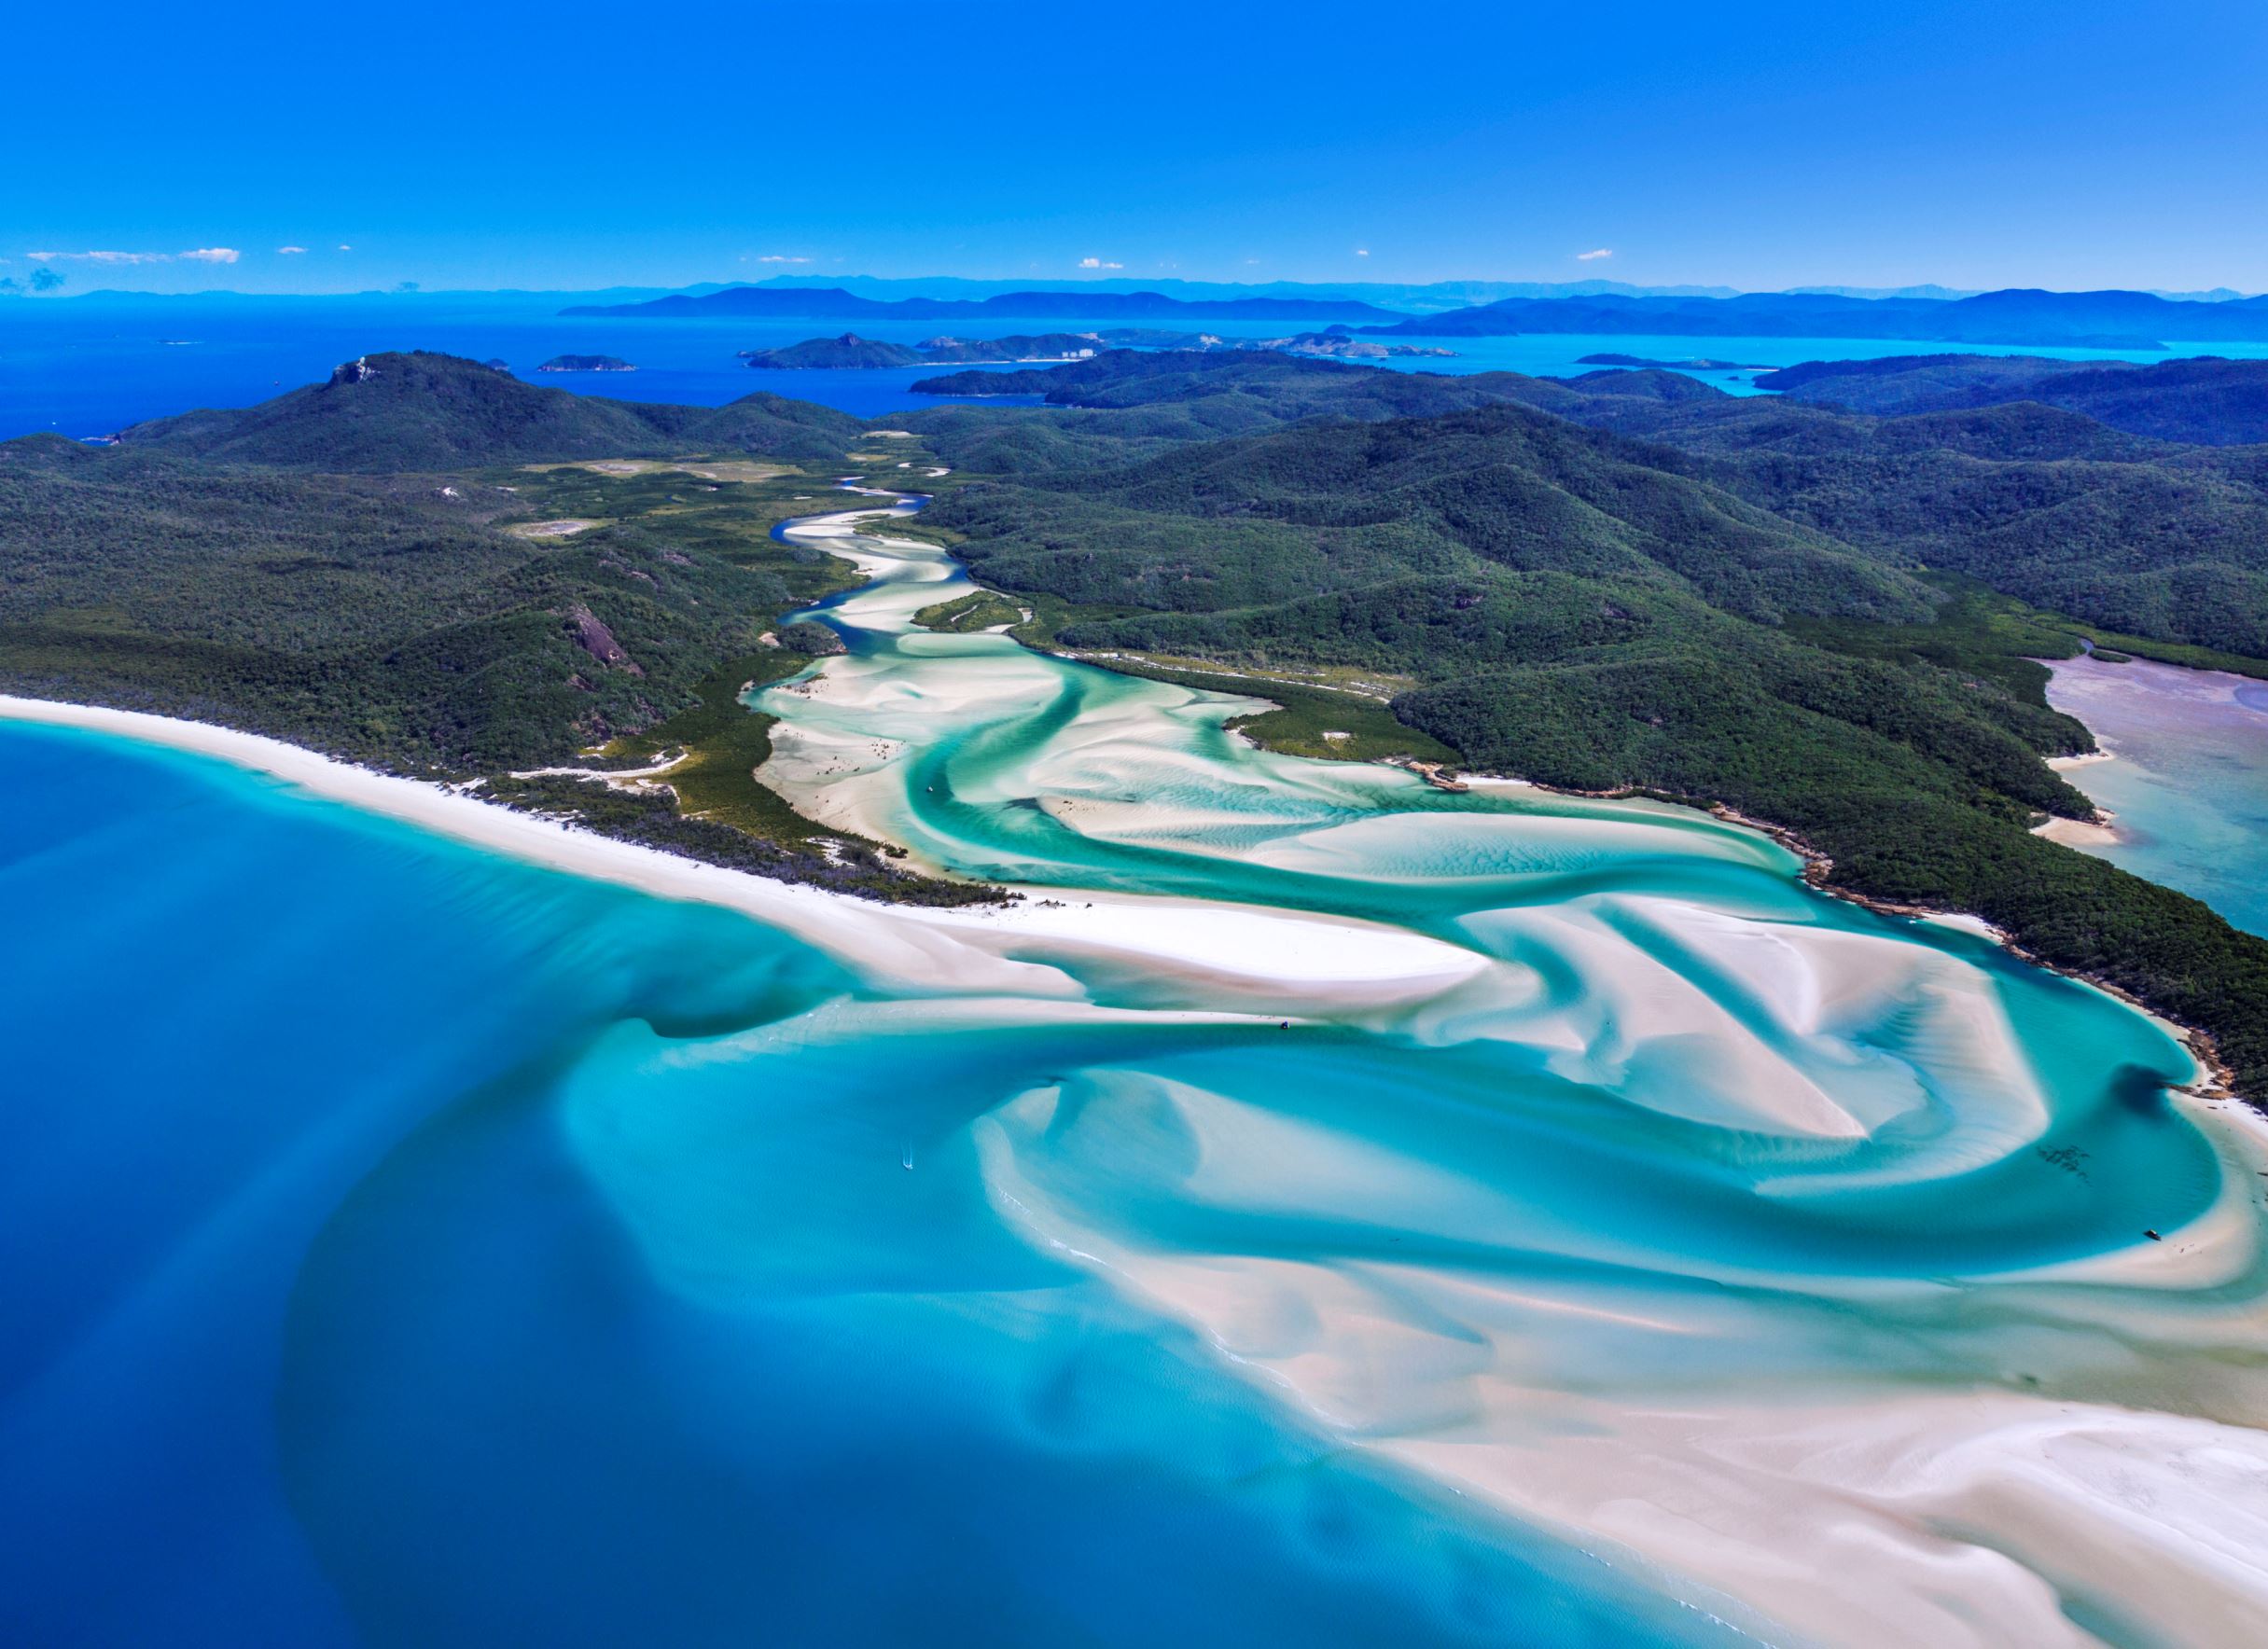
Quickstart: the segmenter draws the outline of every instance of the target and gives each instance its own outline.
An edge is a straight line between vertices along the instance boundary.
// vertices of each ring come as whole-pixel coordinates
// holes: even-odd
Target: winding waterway
[[[1691,811],[1488,785],[1453,796],[1397,769],[1271,755],[1223,729],[1250,704],[910,623],[966,585],[948,555],[834,516],[787,531],[861,562],[872,581],[814,611],[850,648],[753,701],[779,718],[766,777],[813,815],[901,846],[929,867],[1026,884],[1011,912],[893,912],[779,896],[765,922],[514,863],[199,758],[84,732],[0,728],[25,803],[0,825],[0,891],[41,961],[5,1000],[26,1096],[6,1111],[6,1253],[40,1258],[0,1287],[19,1336],[0,1418],[0,1590],[20,1627],[89,1618],[229,1623],[232,1642],[2238,1642],[2268,1631],[2267,1161],[2236,1114],[2169,1090],[2194,1074],[2181,1047],[2144,1017],[1955,928],[1886,918],[1814,894],[1774,843]]]

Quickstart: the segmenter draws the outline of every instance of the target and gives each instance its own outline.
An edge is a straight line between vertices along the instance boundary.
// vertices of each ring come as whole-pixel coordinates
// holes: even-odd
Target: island
[[[859,369],[894,368],[924,365],[926,358],[920,352],[903,345],[868,339],[847,332],[832,339],[810,339],[784,348],[741,351],[740,357],[748,367],[762,369]]]
[[[638,370],[634,365],[616,356],[602,354],[585,354],[570,353],[557,355],[538,366],[537,371],[549,373],[591,372],[626,372]]]
[[[786,347],[738,352],[746,366],[765,369],[886,369],[918,366],[1041,365],[1084,361],[1113,349],[1208,353],[1273,353],[1371,362],[1403,356],[1448,357],[1456,353],[1443,347],[1381,342],[1355,336],[1347,326],[1336,326],[1326,330],[1264,338],[1238,338],[1138,327],[977,339],[940,335],[909,346],[861,338],[855,333],[804,340]]]

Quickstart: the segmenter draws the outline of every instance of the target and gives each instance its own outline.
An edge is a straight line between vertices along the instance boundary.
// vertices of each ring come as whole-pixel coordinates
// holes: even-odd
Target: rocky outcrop
[[[585,605],[577,603],[568,607],[563,617],[564,624],[571,640],[602,664],[642,677],[644,672],[601,620]]]

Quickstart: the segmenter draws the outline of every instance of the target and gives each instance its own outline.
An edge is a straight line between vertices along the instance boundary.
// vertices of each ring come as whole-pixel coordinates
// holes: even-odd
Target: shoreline
[[[776,926],[860,971],[926,989],[966,968],[976,971],[961,984],[1026,994],[1037,985],[1032,969],[1063,977],[1048,964],[1016,962],[1004,954],[1023,941],[1144,957],[1170,973],[1266,1004],[1250,1011],[1279,1016],[1287,996],[1447,977],[1473,954],[1375,923],[1175,895],[1132,895],[1029,885],[1016,903],[956,908],[885,904],[808,884],[777,880],[634,843],[484,799],[468,789],[383,772],[261,734],[154,714],[0,693],[0,720],[91,731],[216,759],[285,782],[316,797],[547,869],[632,888],[653,896],[719,906]],[[1767,837],[1802,861],[1802,880],[1819,893],[1889,916],[1933,922],[1985,937],[2015,959],[2101,991],[2157,1024],[2190,1054],[2198,1074],[2172,1090],[2218,1107],[2229,1102],[2268,1127],[2268,1111],[2238,1093],[2209,1033],[2169,1018],[2110,981],[2047,963],[1975,913],[1883,901],[1834,884],[1831,860],[1790,830],[1726,807],[1641,792],[1569,792],[1505,775],[1473,776],[1588,799],[1672,801]],[[1209,912],[1216,931],[1195,947],[1162,942],[1161,915],[1182,927]],[[1440,952],[1422,961],[1403,952],[1412,943]],[[1245,939],[1246,955],[1222,949],[1223,938]],[[1063,983],[1037,993],[1064,995]],[[1340,943],[1317,948],[1327,933]]]
[[[723,907],[785,930],[879,984],[931,992],[1071,999],[1084,994],[1060,966],[1026,954],[1042,949],[1072,957],[1141,956],[1168,975],[1242,1004],[1219,1007],[1222,1016],[1285,1018],[1287,998],[1398,995],[1420,984],[1430,990],[1484,964],[1475,952],[1360,920],[1171,895],[1109,894],[1030,884],[1015,905],[941,907],[884,904],[810,884],[781,881],[623,840],[487,800],[466,789],[378,771],[260,734],[153,714],[0,693],[0,726],[16,723],[91,732],[213,759],[280,781],[312,797],[534,866],[665,898]]]
[[[1218,973],[1216,982],[1265,980],[1287,992],[1326,982],[1287,963],[1310,950],[1321,929],[1370,935],[1369,948],[1394,951],[1417,936],[1397,928],[1301,912],[1169,895],[1095,894],[1038,884],[1011,886],[1009,902],[958,907],[886,903],[805,883],[773,880],[596,832],[486,800],[466,788],[383,773],[264,735],[163,715],[0,694],[0,720],[11,718],[109,732],[219,758],[291,782],[322,796],[531,863],[667,897],[721,905],[779,926],[857,967],[891,967],[903,981],[935,985],[940,943],[1002,961],[1000,944],[974,947],[941,929],[1046,936],[1056,943],[1141,955],[1184,978]],[[2185,1049],[2197,1074],[2173,1089],[2218,1106],[2230,1101],[2268,1123],[2268,1101],[2240,1095],[2209,1032],[2168,1018],[2108,978],[2048,963],[1976,912],[1887,901],[1836,884],[1831,859],[1789,828],[1746,814],[1721,802],[1637,788],[1593,792],[1558,787],[1507,774],[1479,774],[1458,769],[1463,783],[1525,785],[1543,794],[1607,801],[1649,800],[1683,807],[1764,837],[1801,861],[1800,880],[1820,893],[1887,916],[1928,922],[1984,937],[2018,960],[2094,989],[2146,1017]],[[1262,932],[1302,935],[1289,948],[1267,947],[1269,967],[1254,969],[1231,950],[1224,967],[1161,943],[1138,911],[1244,912],[1248,944]],[[852,508],[788,519],[774,531],[819,539],[857,536],[857,523],[877,512]],[[845,493],[891,500],[887,514],[913,514],[928,495],[863,485],[853,475],[835,483]],[[2050,819],[2035,833],[2083,852],[2052,832],[2108,830],[2108,824]],[[825,550],[874,579],[874,571],[855,554],[829,544]],[[2114,759],[2110,751],[2048,759],[2052,766]],[[1438,957],[1426,973],[1438,979],[1452,970]],[[1215,963],[1225,952],[1207,947],[1202,958]],[[1102,657],[1077,660],[1110,672]]]

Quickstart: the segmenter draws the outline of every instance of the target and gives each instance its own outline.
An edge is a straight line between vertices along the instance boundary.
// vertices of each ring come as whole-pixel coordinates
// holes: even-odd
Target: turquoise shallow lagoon
[[[800,531],[863,561],[875,582],[822,610],[853,649],[764,699],[783,715],[772,778],[801,803],[949,867],[1038,884],[1017,912],[803,915],[785,925],[504,859],[221,763],[98,733],[0,722],[10,1095],[0,1110],[0,1618],[15,1642],[268,1643],[1601,1643],[1812,1640],[1919,1642],[2241,1641],[2263,1614],[2263,1219],[2254,1137],[2169,1091],[2191,1065],[2146,1018],[1954,929],[1884,918],[1812,894],[1776,846],[1693,813],[1490,787],[1448,797],[1398,771],[1269,756],[1222,728],[1249,701],[1111,675],[989,637],[910,632],[904,615],[958,586],[938,552],[816,521]]]
[[[2116,665],[2084,658],[2052,662],[2051,703],[2085,722],[2113,759],[2073,766],[2066,776],[2115,818],[2115,840],[2077,843],[2128,870],[2201,898],[2239,927],[2268,935],[2268,683],[2218,672],[2186,670],[2141,659]]]
[[[314,800],[218,764],[83,734],[8,727],[5,891],[13,917],[6,1169],[0,1593],[14,1641],[279,1642],[1246,1642],[1286,1629],[1310,1641],[1596,1642],[1636,1622],[1665,1642],[1707,1635],[1704,1623],[1560,1545],[1481,1523],[1463,1528],[1287,1417],[1175,1332],[1000,1227],[953,1136],[1037,1068],[1228,1047],[1254,1033],[969,1030],[863,1032],[855,979],[751,920],[529,868]],[[666,1256],[642,1248],[623,1209],[649,1191],[657,1217],[698,1226]],[[905,1138],[920,1139],[921,1172],[900,1168]]]

